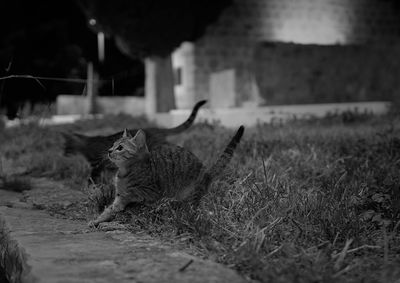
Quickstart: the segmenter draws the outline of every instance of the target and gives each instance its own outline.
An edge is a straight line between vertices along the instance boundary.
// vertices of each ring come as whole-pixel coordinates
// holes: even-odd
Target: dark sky
[[[92,58],[95,54],[92,50],[96,51],[96,36],[87,27],[85,18],[73,1],[69,1],[63,0],[59,1],[43,0],[39,1],[20,0],[6,1],[1,6],[0,28],[2,36],[0,40],[1,53],[8,52],[17,64],[19,58],[29,55],[35,58],[45,57],[46,58],[55,58],[60,51],[61,46],[77,44],[82,50],[83,54],[86,58]]]
[[[92,61],[102,80],[106,80],[99,90],[100,95],[130,95],[139,93],[144,84],[144,67],[142,61],[124,56],[116,47],[112,38],[106,40],[105,62],[100,65],[97,61],[97,36],[88,26],[88,21],[78,5],[78,0],[7,0],[0,3],[0,77],[12,75],[26,75],[46,77],[75,78],[85,78],[87,62]],[[143,0],[135,2],[113,1],[109,2],[104,0],[107,8],[100,11],[113,22],[121,23],[130,22],[131,15],[123,10],[113,9],[119,7],[116,2],[130,7],[129,12],[137,12],[137,7],[145,9],[136,17],[141,24],[134,24],[140,30],[132,31],[132,25],[125,29],[124,36],[130,37],[128,42],[147,46],[151,51],[145,54],[161,54],[160,49],[170,51],[184,40],[192,40],[201,35],[205,28],[231,0],[207,0],[192,3],[185,0],[178,0],[167,2],[162,0],[154,1]],[[58,94],[82,94],[84,83],[57,82],[40,79],[45,89],[32,79],[14,78],[0,81],[0,107],[6,107],[13,113],[26,99],[34,103],[40,101],[53,101]],[[123,20],[115,19],[116,16],[126,15]],[[110,78],[114,79],[113,90]]]
[[[94,61],[102,79],[114,78],[114,93],[118,95],[132,95],[144,85],[144,67],[141,61],[132,59],[125,56],[115,47],[113,39],[106,39],[106,59],[103,65],[97,64],[97,41],[96,34],[88,28],[88,21],[78,6],[76,1],[66,0],[2,0],[0,4],[0,77],[11,75],[25,75],[68,78],[86,78],[86,61]],[[41,101],[53,101],[58,94],[82,94],[84,84],[41,80],[45,89],[32,79],[10,79],[0,81],[0,108],[7,106],[14,113],[18,106],[26,100],[34,102]],[[100,90],[100,95],[112,95],[111,83],[105,83]],[[396,11],[400,10],[400,1],[388,0],[378,0],[389,2]]]
[[[106,39],[106,62],[101,66],[97,64],[97,38],[95,33],[89,29],[87,19],[74,1],[64,0],[42,0],[38,1],[24,0],[7,0],[0,3],[0,77],[11,75],[26,75],[50,77],[75,78],[86,78],[86,61],[94,61],[103,79],[116,78],[114,93],[122,95],[132,94],[143,85],[144,79],[143,66],[141,62],[133,60],[121,54],[115,46],[112,39]],[[25,100],[38,101],[54,100],[59,93],[81,94],[84,86],[83,84],[41,80],[45,89],[32,79],[11,79],[0,81],[0,107],[15,108]],[[105,84],[100,90],[100,94],[111,94],[111,84]]]

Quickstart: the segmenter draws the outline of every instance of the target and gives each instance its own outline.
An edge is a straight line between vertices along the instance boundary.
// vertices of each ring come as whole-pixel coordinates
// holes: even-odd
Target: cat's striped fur
[[[87,136],[76,133],[62,133],[65,139],[64,150],[65,155],[82,154],[90,164],[92,170],[91,175],[92,179],[96,181],[100,177],[102,172],[106,169],[113,171],[116,170],[115,166],[111,163],[107,157],[107,151],[113,144],[117,140],[121,137],[123,131],[107,136]],[[148,147],[151,149],[155,146],[165,143],[165,137],[181,133],[190,127],[193,123],[196,117],[199,108],[207,102],[205,99],[196,103],[191,113],[191,114],[185,122],[176,127],[167,129],[159,128],[147,128],[142,130],[146,133]],[[133,136],[136,134],[138,129],[128,129],[129,133]]]
[[[123,210],[130,203],[138,203],[151,204],[163,198],[167,198],[183,202],[188,202],[194,205],[198,205],[202,196],[206,194],[210,184],[215,177],[219,175],[229,162],[232,157],[234,151],[242,136],[245,128],[241,126],[229,143],[222,154],[211,168],[207,169],[197,157],[189,151],[181,147],[173,145],[166,145],[158,147],[156,150],[149,150],[146,143],[146,135],[143,131],[139,130],[133,139],[126,130],[122,138],[114,143],[113,147],[109,151],[109,158],[119,168],[115,178],[116,191],[115,198],[112,204],[104,210],[102,214],[94,221],[89,224],[95,226],[102,222],[110,221],[117,213]]]

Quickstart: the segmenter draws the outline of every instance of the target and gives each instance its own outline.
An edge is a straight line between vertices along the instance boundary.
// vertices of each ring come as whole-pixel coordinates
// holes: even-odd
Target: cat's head
[[[129,132],[125,129],[121,138],[114,142],[113,146],[108,150],[108,156],[110,160],[118,166],[123,164],[127,160],[131,158],[140,159],[147,155],[149,152],[146,142],[146,136],[143,130],[139,129],[134,137],[131,136]]]

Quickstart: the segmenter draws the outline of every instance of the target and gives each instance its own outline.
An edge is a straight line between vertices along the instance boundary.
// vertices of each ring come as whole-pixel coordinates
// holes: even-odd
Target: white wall
[[[280,121],[284,122],[290,119],[295,118],[323,117],[329,113],[341,113],[345,111],[357,111],[360,113],[368,112],[377,115],[381,115],[387,113],[390,103],[386,102],[356,102],[354,103],[341,103],[319,104],[297,105],[290,105],[268,106],[253,108],[254,109],[241,107],[235,108],[205,109],[200,109],[195,122],[206,121],[211,122],[216,121],[220,121],[223,126],[236,128],[241,125],[250,126],[254,126],[258,123],[270,123],[276,121]],[[170,127],[178,125],[186,120],[190,113],[190,110],[172,110],[170,114],[156,115],[152,117],[157,124],[164,127]]]
[[[134,97],[128,96],[124,97],[120,96],[108,96],[106,97],[98,97],[98,100],[97,100],[99,112],[103,114],[115,114],[124,113],[136,116],[145,115],[145,99],[142,97]],[[56,104],[57,114],[59,115],[82,114],[87,114],[88,102],[85,96],[69,95],[59,95],[57,98]]]
[[[194,53],[194,43],[185,42],[172,53],[172,63],[174,71],[178,68],[182,69],[181,70],[181,84],[174,86],[175,96],[176,105],[177,109],[188,109],[192,107],[196,102],[194,98],[194,91],[195,85],[194,74],[195,70]]]

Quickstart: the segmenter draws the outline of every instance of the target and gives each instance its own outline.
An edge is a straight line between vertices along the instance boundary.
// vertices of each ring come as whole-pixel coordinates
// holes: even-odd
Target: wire
[[[3,80],[14,78],[26,78],[38,80],[61,81],[68,82],[84,83],[88,83],[86,79],[63,78],[51,77],[45,77],[26,75],[8,75],[10,76],[0,77],[0,81]],[[93,82],[108,82],[111,80],[93,80]]]

